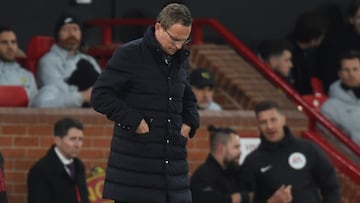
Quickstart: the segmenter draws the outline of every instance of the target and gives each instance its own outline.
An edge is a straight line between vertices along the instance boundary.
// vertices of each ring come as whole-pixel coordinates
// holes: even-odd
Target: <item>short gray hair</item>
[[[177,23],[180,23],[185,26],[190,26],[192,23],[193,19],[191,15],[190,11],[185,5],[176,3],[171,3],[166,6],[162,9],[158,15],[157,20],[157,22],[161,24],[165,29],[167,29],[171,26]]]

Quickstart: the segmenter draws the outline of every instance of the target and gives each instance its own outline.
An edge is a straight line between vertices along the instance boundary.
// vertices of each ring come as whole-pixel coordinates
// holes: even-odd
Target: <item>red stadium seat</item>
[[[302,98],[309,104],[316,109],[319,110],[321,106],[328,98],[328,96],[321,94],[317,94],[313,95],[303,95]]]
[[[23,86],[1,85],[0,86],[0,107],[26,107],[28,104],[28,97],[26,92]]]
[[[306,103],[308,103],[313,109],[314,110],[320,112],[320,108],[323,103],[328,99],[328,96],[323,94],[318,93],[314,95],[302,95],[302,97]],[[305,111],[305,113],[307,113],[309,115],[308,128],[310,130],[316,131],[317,127],[316,126],[316,119],[311,116],[312,115],[308,113],[310,112]]]
[[[311,80],[311,84],[314,94],[320,94],[318,93],[325,95],[326,95],[326,91],[325,93],[322,82],[319,78],[315,77],[312,77]]]
[[[30,40],[27,47],[26,54],[27,55],[24,66],[29,70],[36,76],[38,62],[41,57],[47,52],[49,51],[51,47],[54,42],[54,38],[50,36],[35,36],[30,39]]]

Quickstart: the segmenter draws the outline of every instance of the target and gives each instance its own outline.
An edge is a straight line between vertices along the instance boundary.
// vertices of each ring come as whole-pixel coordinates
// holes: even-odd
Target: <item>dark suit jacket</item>
[[[4,159],[0,151],[0,203],[5,203],[9,202],[7,200],[7,196],[5,183],[4,170]]]
[[[79,203],[78,198],[79,194],[81,198],[81,203],[89,203],[88,194],[85,175],[85,171],[84,166],[80,159],[76,158],[74,159],[75,169],[75,178],[73,179],[69,176],[65,169],[63,164],[55,153],[54,148],[55,146],[53,145],[45,156],[36,163],[30,170],[28,176],[27,184],[28,190],[28,203]]]

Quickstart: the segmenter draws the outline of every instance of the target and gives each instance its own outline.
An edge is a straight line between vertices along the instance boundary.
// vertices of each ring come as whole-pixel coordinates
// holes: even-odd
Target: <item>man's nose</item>
[[[15,47],[15,44],[10,42],[8,43],[6,43],[7,48],[12,49],[16,48]]]
[[[181,49],[183,45],[183,43],[181,42],[175,42],[175,45],[177,49]]]
[[[79,140],[78,140],[76,141],[75,142],[75,146],[80,148],[82,145],[83,141]]]
[[[270,123],[269,121],[266,125],[267,129],[271,129],[272,127],[271,121]]]

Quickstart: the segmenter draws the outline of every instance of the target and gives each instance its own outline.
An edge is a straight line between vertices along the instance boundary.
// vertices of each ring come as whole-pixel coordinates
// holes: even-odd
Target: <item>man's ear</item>
[[[268,61],[270,67],[273,69],[277,66],[278,60],[278,58],[276,57],[270,57]]]
[[[218,147],[218,153],[222,155],[224,154],[225,147],[224,144],[219,144]]]
[[[341,76],[341,70],[338,70],[337,74],[340,79],[341,79],[342,74]]]
[[[161,29],[161,24],[157,22],[156,24],[155,22],[155,30],[157,30]]]
[[[58,136],[54,136],[54,141],[57,146],[59,145],[62,139],[60,139],[62,138]]]
[[[348,20],[351,25],[355,24],[354,23],[354,17],[349,17]]]
[[[283,119],[283,122],[285,126],[287,121],[287,120],[285,115],[282,113],[281,115],[281,119]]]

